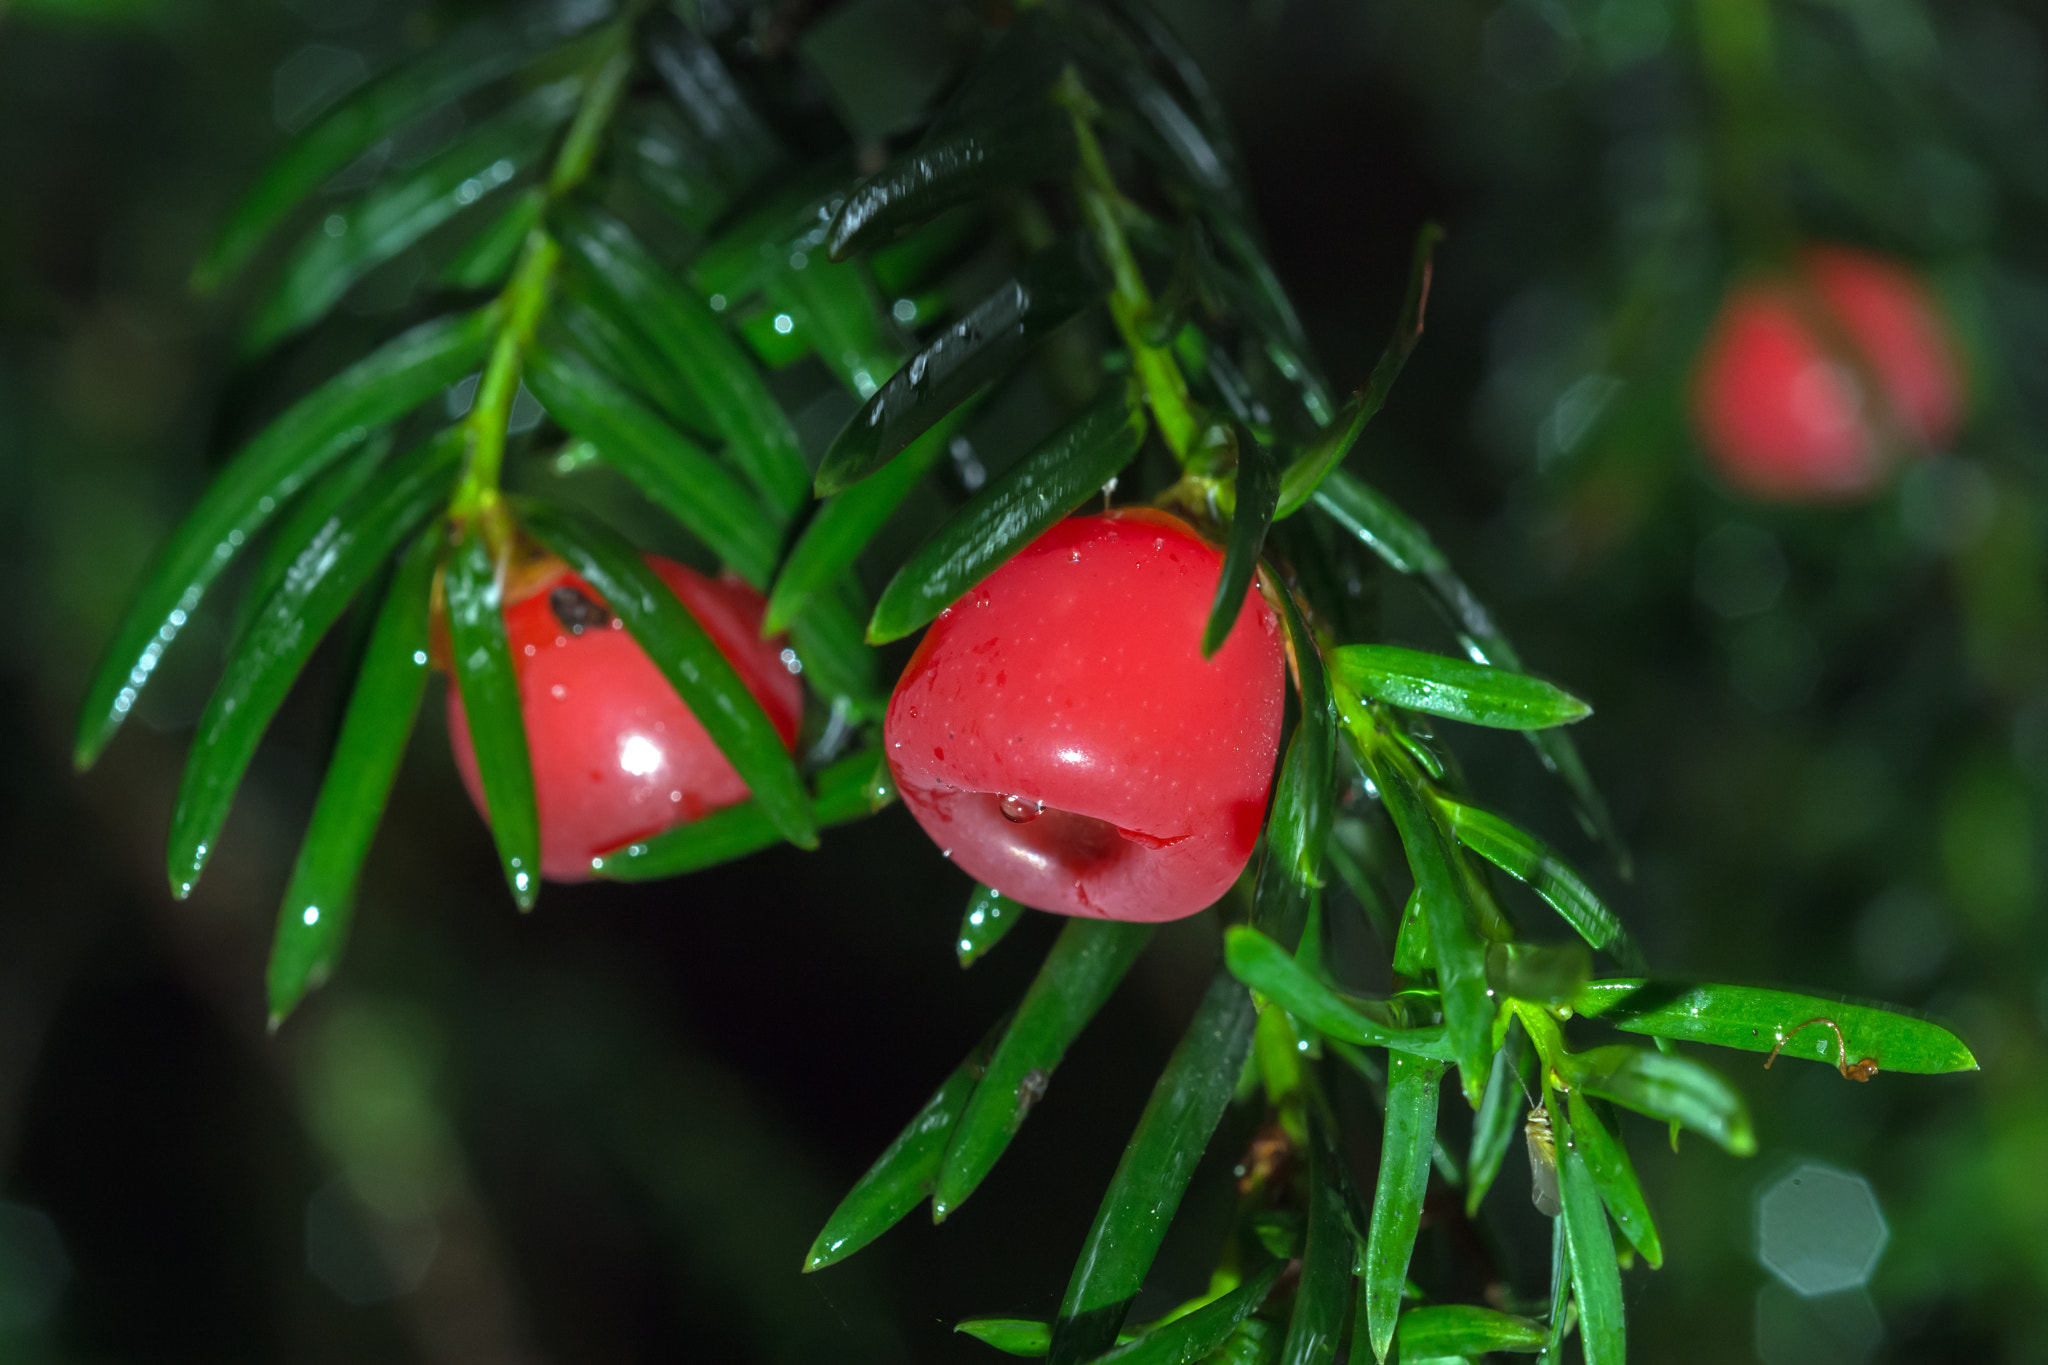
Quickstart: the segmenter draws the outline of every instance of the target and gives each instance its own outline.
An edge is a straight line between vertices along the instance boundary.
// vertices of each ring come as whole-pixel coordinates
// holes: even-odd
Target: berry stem
[[[463,476],[450,505],[451,519],[458,525],[480,518],[495,557],[503,561],[511,537],[499,490],[511,408],[518,391],[526,357],[546,307],[561,255],[560,247],[542,225],[529,233],[519,262],[498,301],[500,326],[464,426],[468,449]],[[634,4],[614,27],[614,42],[593,66],[574,117],[558,151],[546,187],[550,206],[585,182],[634,71],[633,21],[645,4]]]
[[[1144,389],[1162,437],[1182,466],[1188,465],[1200,428],[1185,377],[1169,351],[1146,340],[1147,327],[1154,311],[1154,301],[1124,233],[1121,220],[1124,202],[1090,121],[1096,106],[1072,67],[1068,67],[1056,98],[1071,114],[1081,164],[1076,176],[1076,192],[1086,226],[1111,272],[1110,312]]]
[[[502,557],[504,532],[500,480],[510,409],[518,389],[525,356],[545,306],[560,255],[560,248],[543,228],[530,233],[520,261],[499,302],[503,319],[471,408],[464,420],[467,454],[463,476],[451,504],[451,517],[458,525],[480,517],[494,552]]]

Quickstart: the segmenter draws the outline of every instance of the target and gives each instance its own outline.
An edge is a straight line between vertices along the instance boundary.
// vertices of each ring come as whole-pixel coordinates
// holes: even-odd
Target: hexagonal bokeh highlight
[[[1809,1162],[1794,1167],[1768,1185],[1757,1199],[1755,1223],[1757,1259],[1793,1292],[1806,1297],[1837,1293],[1864,1285],[1872,1274],[1888,1239],[1888,1228],[1871,1185],[1856,1174]]]

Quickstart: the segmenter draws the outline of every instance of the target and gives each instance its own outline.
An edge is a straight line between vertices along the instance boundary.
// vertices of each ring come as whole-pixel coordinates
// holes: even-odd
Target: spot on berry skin
[[[933,751],[935,759],[942,760],[945,758],[944,751],[942,747],[935,746]]]
[[[580,636],[587,628],[607,623],[610,619],[607,611],[575,587],[564,584],[551,589],[549,596],[549,605],[557,620],[573,636]]]

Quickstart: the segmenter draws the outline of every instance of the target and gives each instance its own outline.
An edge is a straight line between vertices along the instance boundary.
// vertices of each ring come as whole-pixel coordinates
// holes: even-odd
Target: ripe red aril
[[[1693,395],[1695,425],[1708,455],[1731,485],[1759,499],[1787,501],[1853,498],[1875,489],[1906,450],[1939,450],[1953,437],[1961,418],[1963,381],[1950,332],[1931,293],[1919,279],[1885,257],[1841,247],[1814,247],[1801,255],[1795,275],[1754,278],[1735,287],[1724,303],[1700,355]]]
[[[535,785],[543,877],[563,882],[589,878],[592,857],[749,798],[749,789],[649,658],[590,588],[552,557],[513,574],[503,613],[519,691]],[[741,581],[707,578],[680,564],[651,555],[645,559],[713,640],[789,746],[794,744],[801,715],[801,687],[782,659],[783,641],[759,639],[765,600]],[[473,802],[488,818],[460,695],[448,688],[448,721],[454,757]]]
[[[1198,647],[1221,567],[1222,554],[1172,515],[1136,510],[1070,519],[1053,527],[944,612],[921,641],[893,694],[884,725],[887,760],[909,812],[964,871],[1024,904],[1058,913],[1134,921],[1166,921],[1195,913],[1218,899],[1247,864],[1264,817],[1279,741],[1286,680],[1282,630],[1277,614],[1254,587],[1222,649],[1205,661]]]

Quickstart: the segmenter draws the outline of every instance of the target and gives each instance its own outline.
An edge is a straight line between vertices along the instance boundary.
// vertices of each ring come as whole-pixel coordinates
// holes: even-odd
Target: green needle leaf
[[[1407,758],[1388,743],[1361,745],[1370,773],[1400,836],[1414,879],[1437,971],[1447,1035],[1460,1068],[1462,1088],[1475,1109],[1490,1069],[1495,1002],[1486,980],[1485,947],[1478,930],[1478,916],[1457,850],[1429,807]]]
[[[292,495],[365,439],[371,429],[391,422],[478,366],[497,326],[496,310],[432,321],[406,332],[299,401],[242,449],[219,475],[161,549],[117,630],[90,686],[76,741],[75,762],[80,769],[89,767],[128,715],[161,659],[219,574]]]
[[[1511,1025],[1506,1043],[1495,1055],[1484,1096],[1474,1122],[1469,1158],[1466,1203],[1467,1217],[1474,1217],[1497,1175],[1507,1151],[1522,1128],[1525,1100],[1520,1074],[1529,1051],[1526,1035],[1518,1025]]]
[[[1344,471],[1335,469],[1320,482],[1312,500],[1336,523],[1368,547],[1390,567],[1405,575],[1427,575],[1449,572],[1449,562],[1422,527],[1372,486]]]
[[[1284,1263],[1275,1261],[1269,1262],[1232,1291],[1195,1310],[1161,1324],[1095,1358],[1094,1365],[1193,1365],[1197,1362],[1219,1360],[1215,1354],[1249,1323],[1250,1316],[1262,1306],[1284,1269]]]
[[[1575,722],[1591,714],[1590,706],[1546,682],[1507,670],[1439,655],[1386,645],[1353,645],[1336,650],[1332,665],[1344,684],[1358,695],[1455,720],[1497,728],[1528,730]]]
[[[1225,556],[1202,641],[1203,657],[1211,657],[1225,642],[1240,613],[1253,580],[1271,521],[1278,492],[1278,466],[1273,454],[1241,431],[1237,436],[1239,455],[1235,486],[1235,505]]]
[[[234,649],[197,728],[174,809],[167,854],[172,892],[181,899],[190,894],[216,842],[235,794],[267,726],[318,643],[358,591],[439,504],[451,487],[461,443],[445,434],[415,450],[329,524],[329,529],[303,549],[285,578]]]
[[[1337,1169],[1338,1157],[1328,1143],[1327,1136],[1319,1133],[1310,1153],[1310,1203],[1307,1234],[1293,1309],[1278,1365],[1327,1365],[1335,1360],[1350,1304],[1356,1243]]]
[[[1317,506],[1397,572],[1417,577],[1429,601],[1450,624],[1471,660],[1516,671],[1522,667],[1518,652],[1495,625],[1489,612],[1449,567],[1448,562],[1421,527],[1373,489],[1340,468],[1326,478],[1314,497]],[[1569,735],[1557,730],[1525,731],[1540,760],[1570,791],[1582,826],[1605,844],[1627,876],[1629,859],[1610,814]]]
[[[359,279],[532,166],[576,106],[584,81],[572,76],[544,86],[499,115],[468,130],[455,145],[407,177],[381,184],[349,207],[332,212],[312,228],[285,265],[281,276],[257,311],[246,338],[246,349],[258,353],[321,319]]]
[[[1210,984],[1184,1036],[1162,1072],[1106,1192],[1074,1268],[1055,1324],[1050,1359],[1057,1365],[1077,1365],[1111,1348],[1156,1256],[1193,1173],[1229,1103],[1250,1047],[1256,1015],[1248,991],[1226,972],[1218,972]]]
[[[1049,1323],[1037,1320],[989,1318],[964,1320],[956,1325],[955,1331],[967,1334],[1009,1355],[1026,1358],[1044,1357],[1049,1349],[1052,1329]]]
[[[1577,1011],[1626,1031],[1767,1053],[1784,1041],[1784,1055],[1837,1064],[1873,1058],[1881,1071],[1933,1074],[1977,1069],[1977,1062],[1962,1040],[1945,1028],[1892,1007],[1848,1003],[1840,1000],[1752,987],[1715,984],[1694,985],[1629,978],[1593,981],[1574,1003]],[[1816,1023],[1795,1038],[1792,1031],[1816,1017],[1830,1019],[1841,1029],[1841,1042],[1826,1026]]]
[[[970,967],[995,947],[1027,914],[1028,908],[991,888],[977,884],[967,901],[956,944],[956,952],[962,969]]]
[[[780,570],[769,598],[764,630],[773,634],[801,618],[815,598],[849,578],[860,555],[947,449],[952,438],[973,411],[972,403],[966,404],[910,444],[904,453],[876,474],[824,502],[808,524]]]
[[[865,644],[860,623],[867,606],[856,581],[847,577],[813,603],[811,609],[790,627],[790,635],[812,690],[848,724],[882,715],[886,703],[877,675],[877,654]]]
[[[1354,1001],[1338,994],[1311,975],[1282,945],[1248,925],[1235,925],[1226,930],[1225,961],[1233,975],[1321,1033],[1356,1045],[1388,1048],[1416,1056],[1449,1061],[1451,1050],[1442,1028],[1407,1028],[1367,1016],[1360,1007],[1374,1007],[1378,1002]]]
[[[1002,1154],[1045,1088],[1068,1046],[1107,999],[1151,937],[1154,925],[1076,919],[1064,929],[1018,1008],[1015,1019],[992,1057],[984,1084],[977,1089],[948,1146],[933,1198],[934,1221],[940,1221],[964,1203]]]
[[[1337,717],[1320,650],[1291,592],[1284,587],[1278,592],[1299,684],[1300,716],[1277,782],[1266,837],[1272,856],[1281,860],[1302,892],[1322,884],[1320,872],[1335,812],[1334,789]]]
[[[1330,471],[1344,460],[1366,425],[1384,405],[1400,373],[1422,336],[1433,269],[1433,251],[1445,234],[1439,224],[1427,223],[1417,232],[1404,301],[1393,334],[1364,384],[1353,394],[1327,430],[1287,468],[1281,482],[1275,520],[1290,516],[1306,504]]]
[[[908,346],[903,333],[888,316],[865,266],[852,263],[834,267],[824,260],[791,253],[768,289],[769,304],[792,317],[795,333],[803,338],[821,361],[861,399],[869,398],[901,363]]]
[[[1756,1146],[1750,1119],[1741,1097],[1717,1075],[1687,1058],[1618,1044],[1566,1056],[1564,1064],[1572,1084],[1621,1105],[1701,1133],[1735,1155],[1752,1155]]]
[[[578,275],[564,278],[558,300],[549,311],[542,334],[542,346],[582,355],[599,372],[630,389],[638,401],[657,407],[677,428],[701,440],[717,440],[718,428],[706,407],[691,389],[677,382],[675,371],[634,319],[620,310],[613,300]],[[567,337],[570,345],[562,346],[561,337]]]
[[[948,213],[892,242],[878,247],[863,257],[879,290],[888,298],[902,298],[931,286],[946,268],[980,241],[986,217],[977,209],[960,209]]]
[[[595,446],[601,457],[751,584],[765,587],[779,548],[779,534],[749,490],[704,450],[582,361],[543,348],[532,356],[525,378],[535,397],[565,429]]]
[[[949,1137],[986,1067],[1007,1020],[998,1023],[942,1084],[838,1205],[806,1254],[803,1268],[806,1273],[829,1266],[860,1250],[896,1224],[927,1197],[936,1176]],[[1042,1335],[1038,1350],[1013,1353],[1043,1355],[1050,1330],[1035,1322]],[[964,1323],[957,1329],[981,1336],[974,1327]]]
[[[777,136],[763,120],[715,47],[677,12],[658,12],[642,20],[639,37],[650,63],[673,98],[673,104],[717,162],[721,178],[738,194],[746,192],[783,164],[788,155]]]
[[[1594,1103],[1577,1089],[1567,1095],[1571,1134],[1605,1205],[1614,1222],[1654,1270],[1662,1265],[1661,1243],[1625,1147],[1616,1133],[1595,1110]]]
[[[1402,1292],[1420,1221],[1436,1134],[1438,1091],[1445,1063],[1390,1052],[1384,1143],[1368,1233],[1365,1270],[1360,1289],[1361,1312],[1375,1358],[1384,1363],[1395,1334]]]
[[[639,882],[670,878],[728,862],[784,842],[782,833],[758,801],[748,800],[603,854],[591,861],[591,873],[614,881]],[[812,810],[817,828],[839,826],[874,814],[869,784],[880,756],[871,750],[841,760],[818,774]]]
[[[813,691],[843,723],[851,724],[882,717],[888,693],[878,677],[878,655],[864,641],[861,623],[867,613],[867,601],[856,580],[848,577],[813,602],[809,611],[789,627],[789,635]]]
[[[731,191],[722,183],[705,147],[685,126],[681,115],[665,103],[644,102],[628,106],[620,115],[616,144],[625,154],[624,172],[673,220],[693,234],[706,234],[730,206]]]
[[[419,60],[380,76],[344,99],[300,134],[249,190],[192,276],[193,288],[209,293],[246,265],[270,234],[316,189],[368,149],[415,118],[521,69],[541,53],[543,65],[577,53],[548,54],[546,50],[605,16],[607,10],[574,0],[555,0],[514,25],[491,21],[471,26],[434,47]]]
[[[828,162],[775,197],[728,229],[693,260],[688,274],[699,295],[715,299],[727,315],[747,317],[742,333],[766,363],[779,366],[810,350],[861,398],[866,400],[900,363],[904,355],[903,332],[884,311],[866,267],[849,263],[835,269],[823,249],[832,215],[845,200],[843,170]]]
[[[1583,943],[1571,941],[1557,945],[1489,942],[1486,952],[1486,974],[1490,986],[1499,997],[1553,1005],[1568,1004],[1576,998],[1591,975],[1591,954]]]
[[[338,513],[368,486],[392,448],[391,434],[388,429],[376,433],[299,495],[267,539],[259,558],[249,571],[229,638],[239,640],[285,578],[304,547],[327,529]]]
[[[701,400],[741,469],[777,517],[789,517],[807,500],[809,476],[793,427],[761,377],[706,303],[676,285],[622,222],[596,209],[566,213],[560,228],[564,249],[612,309],[634,319],[682,382]]]
[[[1579,1313],[1580,1332],[1586,1365],[1625,1365],[1625,1319],[1618,1263],[1606,1213],[1584,1156],[1563,1130],[1557,1136],[1563,1228]]]
[[[1642,961],[1640,951],[1618,918],[1548,844],[1491,813],[1441,797],[1438,806],[1447,815],[1456,838],[1464,846],[1527,885],[1563,917],[1591,947],[1608,952],[1625,966]]]
[[[1078,153],[1070,114],[1042,103],[1024,110],[1008,109],[936,132],[862,184],[848,197],[831,222],[827,239],[831,260],[838,261],[953,207],[976,200],[992,192],[1062,175],[1077,165]]]
[[[540,225],[547,200],[545,189],[539,186],[530,186],[497,211],[440,270],[439,282],[453,289],[480,290],[500,284],[512,269],[529,233]]]
[[[1147,426],[1134,384],[1112,385],[1103,398],[970,499],[909,557],[882,593],[867,631],[868,640],[879,645],[921,628],[1038,535],[1095,494],[1131,460],[1143,440]]]
[[[1540,1322],[1473,1305],[1451,1304],[1416,1308],[1402,1314],[1396,1336],[1400,1359],[1405,1362],[1435,1358],[1476,1356],[1495,1351],[1539,1352],[1548,1340],[1548,1328]]]
[[[1102,297],[1106,290],[1087,244],[1071,236],[1029,260],[1013,280],[999,288],[898,370],[848,422],[825,455],[814,483],[818,497],[840,493],[880,468],[978,390],[1003,375],[1038,342]]]
[[[517,679],[504,628],[501,573],[480,525],[471,525],[449,553],[444,580],[453,675],[467,723],[490,826],[506,879],[520,910],[531,909],[538,896],[540,877],[540,839],[534,783]]]
[[[584,579],[622,621],[749,788],[753,798],[787,840],[806,849],[817,846],[816,820],[791,755],[756,699],[702,627],[646,563],[638,551],[617,534],[561,507],[522,501],[519,511],[526,528]]]
[[[329,979],[344,947],[353,917],[360,871],[402,761],[428,681],[428,603],[442,532],[437,523],[418,536],[398,565],[374,625],[322,786],[281,906],[266,976],[271,1027],[276,1028],[308,992]]]

